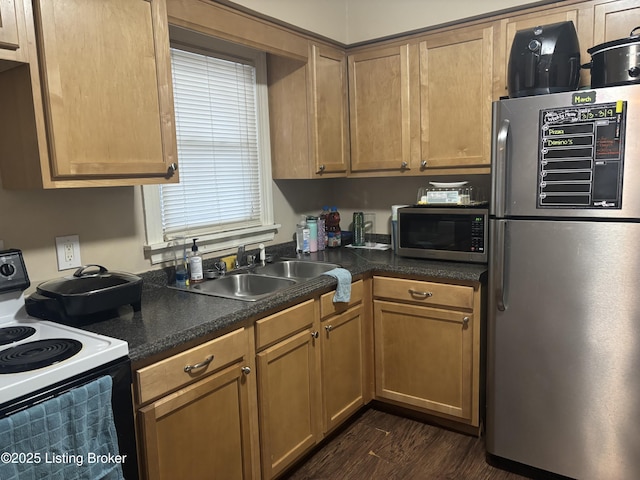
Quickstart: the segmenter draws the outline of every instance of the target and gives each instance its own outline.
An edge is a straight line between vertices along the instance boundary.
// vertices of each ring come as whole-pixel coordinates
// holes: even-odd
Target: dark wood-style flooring
[[[528,478],[493,467],[486,462],[483,439],[454,432],[435,426],[390,414],[374,409],[367,409],[341,432],[307,459],[296,469],[283,478],[291,480],[425,480],[436,479],[459,480],[520,480]]]

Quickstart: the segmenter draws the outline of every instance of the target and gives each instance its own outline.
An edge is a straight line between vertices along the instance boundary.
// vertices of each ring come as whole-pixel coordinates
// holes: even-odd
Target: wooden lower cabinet
[[[179,478],[200,479],[252,479],[258,476],[254,450],[258,443],[253,441],[253,435],[257,435],[255,428],[255,381],[252,377],[252,361],[248,354],[247,332],[242,329],[138,371],[138,394],[150,391],[157,382],[166,378],[172,381],[177,380],[178,374],[199,379],[138,409],[139,433],[142,457],[141,470],[144,478],[151,480],[171,480]],[[203,358],[205,362],[211,357],[209,365],[199,366],[195,359]],[[196,366],[191,372],[183,372],[186,365]],[[233,346],[242,345],[242,350],[233,351]],[[225,364],[218,367],[215,362],[219,359]],[[231,353],[234,358],[229,365],[228,359]],[[211,367],[210,373],[205,372]]]
[[[278,477],[322,439],[324,435],[343,422],[364,405],[364,323],[362,303],[363,281],[359,280],[352,285],[351,302],[337,306],[332,303],[334,292],[327,293],[318,300],[309,300],[256,322],[257,374],[262,478],[266,480]]]
[[[358,300],[358,304],[339,313],[325,317],[321,323],[321,373],[322,389],[323,433],[326,434],[342,423],[365,404],[365,368],[365,322],[363,304]],[[363,282],[359,281],[352,286],[352,298],[357,289],[361,291]],[[362,299],[361,294],[355,293],[355,297]],[[333,292],[327,295],[333,298]]]
[[[480,330],[480,304],[479,287],[453,285],[431,282],[374,277],[375,395],[377,399],[443,417],[477,427],[479,423]]]
[[[317,442],[319,435],[319,406],[318,355],[317,306],[313,299],[300,304],[256,322],[259,420],[260,432],[260,445],[263,479],[271,479],[278,475]]]

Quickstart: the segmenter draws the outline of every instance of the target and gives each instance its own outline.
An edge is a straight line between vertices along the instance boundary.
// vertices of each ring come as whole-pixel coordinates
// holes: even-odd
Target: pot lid
[[[38,293],[48,296],[71,295],[85,295],[130,284],[136,284],[142,282],[142,278],[133,274],[122,272],[111,272],[102,266],[93,264],[80,267],[73,275],[47,281],[40,284],[37,288]]]
[[[623,46],[633,45],[636,44],[640,44],[640,33],[636,33],[635,36],[633,32],[640,31],[640,26],[636,27],[630,32],[630,36],[625,38],[615,40],[603,43],[590,48],[586,51],[591,55],[606,50]]]

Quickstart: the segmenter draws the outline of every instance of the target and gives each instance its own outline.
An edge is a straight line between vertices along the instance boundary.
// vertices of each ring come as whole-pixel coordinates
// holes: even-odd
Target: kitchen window
[[[165,252],[169,241],[176,236],[185,236],[188,240],[197,237],[201,252],[220,251],[242,245],[272,240],[277,227],[273,220],[265,54],[186,30],[171,27],[171,58],[180,183],[143,187],[148,246],[153,264],[170,259],[170,252]]]

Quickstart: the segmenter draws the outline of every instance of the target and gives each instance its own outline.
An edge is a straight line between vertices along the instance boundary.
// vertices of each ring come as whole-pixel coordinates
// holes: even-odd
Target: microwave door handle
[[[510,123],[508,119],[503,119],[500,125],[495,140],[495,144],[493,149],[494,155],[494,174],[492,178],[493,184],[492,188],[494,196],[492,204],[493,214],[497,217],[502,218],[505,214],[506,181],[507,159],[507,144],[509,133],[509,129]],[[494,104],[494,118],[496,118],[498,104]]]
[[[499,311],[505,311],[507,307],[506,276],[505,272],[506,266],[506,240],[507,220],[496,220],[492,222],[493,226],[492,238],[491,243],[493,252],[492,253],[493,262],[492,281],[494,288],[493,294],[496,307]]]

